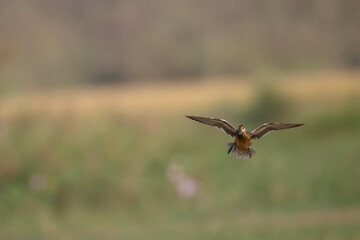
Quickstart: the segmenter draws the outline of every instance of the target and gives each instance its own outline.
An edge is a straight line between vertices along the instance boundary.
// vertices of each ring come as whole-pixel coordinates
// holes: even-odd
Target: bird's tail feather
[[[231,153],[232,153],[238,158],[250,158],[255,155],[256,151],[254,149],[250,148],[249,147],[246,151],[242,151],[240,152],[235,143],[228,143],[228,154]]]

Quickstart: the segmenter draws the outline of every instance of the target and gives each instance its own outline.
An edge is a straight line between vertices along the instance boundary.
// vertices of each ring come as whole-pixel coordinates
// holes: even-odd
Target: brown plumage
[[[235,141],[228,144],[228,153],[234,153],[237,157],[242,158],[251,158],[255,154],[255,150],[251,148],[252,143],[252,139],[259,139],[267,134],[272,131],[282,130],[301,126],[304,124],[280,123],[266,123],[262,125],[250,132],[246,131],[242,124],[236,129],[230,124],[226,120],[208,117],[185,116],[188,118],[199,122],[205,124],[216,127],[222,130],[227,134],[235,137]]]

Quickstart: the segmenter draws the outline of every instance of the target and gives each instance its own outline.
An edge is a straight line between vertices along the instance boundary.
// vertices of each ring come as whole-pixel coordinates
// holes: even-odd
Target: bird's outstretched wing
[[[254,139],[258,139],[264,136],[270,132],[272,131],[281,130],[302,126],[303,124],[282,123],[281,123],[265,123],[252,131],[251,134],[251,138]]]
[[[203,117],[189,116],[185,116],[188,118],[199,122],[205,124],[216,127],[222,130],[227,134],[232,135],[230,136],[235,136],[237,133],[236,129],[225,120],[221,119],[214,118],[208,117]]]

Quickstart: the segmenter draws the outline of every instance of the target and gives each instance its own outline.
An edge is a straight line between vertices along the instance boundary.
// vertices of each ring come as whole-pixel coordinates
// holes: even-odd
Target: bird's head
[[[237,130],[239,135],[242,135],[246,130],[243,125],[241,125],[237,128],[239,129]]]

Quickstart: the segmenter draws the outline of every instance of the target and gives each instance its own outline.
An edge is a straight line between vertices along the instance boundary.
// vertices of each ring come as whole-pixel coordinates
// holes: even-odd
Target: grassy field
[[[218,107],[227,104],[233,105],[239,111],[250,106],[262,91],[271,91],[277,94],[281,94],[286,101],[291,100],[298,103],[302,106],[312,105],[329,107],[328,103],[334,105],[353,98],[357,99],[360,94],[360,71],[338,72],[329,71],[304,74],[289,74],[270,76],[238,77],[199,79],[185,79],[181,82],[171,82],[167,84],[162,82],[148,83],[132,85],[125,85],[97,88],[81,88],[61,90],[36,90],[23,93],[4,96],[0,99],[0,115],[1,119],[13,118],[22,114],[28,114],[48,117],[65,118],[69,117],[82,119],[92,117],[98,118],[99,116],[108,115],[143,116],[148,115],[155,117],[162,115],[182,115],[186,112],[193,111],[209,111],[209,114],[213,112],[214,106]]]
[[[360,136],[359,73],[354,73],[322,74],[280,77],[269,85],[259,81],[233,79],[183,83],[176,85],[127,86],[118,88],[93,90],[43,91],[3,97],[1,101],[0,146],[0,239],[260,239],[360,239],[360,233]],[[284,121],[305,122],[305,127],[271,134],[252,144],[257,153],[252,160],[240,160],[226,154],[226,144],[232,140],[220,131],[185,119],[184,114],[212,115],[227,119],[235,125],[242,123],[250,130],[265,121]]]

